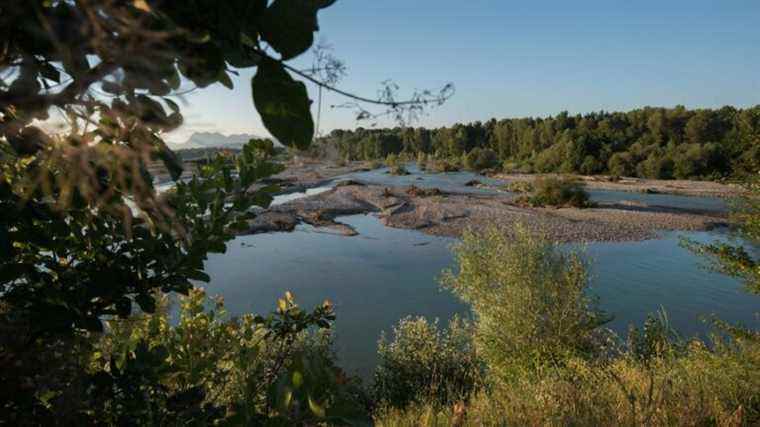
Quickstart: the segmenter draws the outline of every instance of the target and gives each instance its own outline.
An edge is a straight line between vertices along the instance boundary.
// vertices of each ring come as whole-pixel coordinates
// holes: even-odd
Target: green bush
[[[608,319],[595,308],[596,301],[587,294],[589,280],[586,263],[580,255],[562,251],[544,236],[530,232],[525,226],[519,224],[513,229],[493,227],[482,233],[467,231],[453,249],[458,270],[444,273],[442,283],[470,305],[475,315],[475,347],[496,380],[509,380],[517,378],[523,373],[534,371],[541,365],[550,364],[557,365],[570,358],[590,356],[596,352],[595,332]]]
[[[760,387],[760,345],[744,341],[734,346],[719,345],[713,350],[695,341],[680,357],[660,358],[646,364],[625,355],[605,362],[573,359],[565,367],[548,370],[539,378],[513,382],[476,395],[465,405],[452,405],[443,408],[435,405],[417,405],[404,410],[385,410],[375,416],[375,425],[382,426],[477,426],[491,425],[662,426],[687,425],[753,426],[760,424],[760,402],[757,391]]]
[[[515,173],[519,170],[520,166],[521,165],[517,162],[510,160],[506,160],[502,163],[501,167],[501,171],[504,173]]]
[[[514,181],[507,184],[503,187],[504,190],[516,193],[530,193],[534,191],[534,185],[529,181]]]
[[[109,334],[104,335],[93,354],[92,366],[110,366],[109,373],[116,378],[130,368],[146,362],[135,356],[140,353],[152,356],[151,367],[156,374],[150,386],[160,386],[163,395],[170,396],[194,395],[199,407],[216,409],[206,412],[231,425],[248,425],[266,421],[293,424],[309,424],[332,420],[366,419],[365,398],[356,379],[347,377],[335,364],[328,329],[311,330],[302,328],[311,322],[311,315],[298,307],[289,293],[278,302],[277,312],[267,320],[259,316],[245,315],[237,319],[228,319],[221,298],[210,305],[203,290],[195,289],[181,301],[177,325],[172,325],[167,308],[158,310],[156,314],[137,316],[127,320],[114,319],[109,322]],[[108,414],[114,408],[128,404],[137,407],[150,404],[159,409],[172,407],[171,398],[164,402],[128,390],[112,395],[105,389],[101,399],[108,399],[111,405],[102,407],[103,414],[98,419],[114,418]],[[195,414],[191,419],[208,423],[214,420]],[[317,310],[329,309],[329,303]],[[166,307],[166,297],[162,305]]]
[[[461,167],[458,159],[454,158],[448,159],[429,159],[427,165],[427,170],[429,170],[438,173],[454,172],[459,171]]]
[[[385,163],[388,168],[388,173],[392,175],[408,175],[409,173],[404,166],[403,158],[395,154],[389,154],[386,158]]]
[[[401,163],[398,156],[396,154],[390,153],[392,154],[388,154],[385,160],[385,165],[390,168],[396,167],[400,165]]]
[[[426,170],[428,165],[428,156],[427,154],[423,152],[419,152],[417,155],[416,162],[417,165],[420,170]]]
[[[482,380],[482,364],[477,358],[473,344],[470,324],[455,317],[449,324],[448,329],[441,331],[438,326],[438,321],[430,322],[422,318],[407,317],[401,320],[393,330],[393,341],[388,341],[383,334],[378,344],[379,361],[374,377],[374,395],[376,403],[381,405],[402,408],[414,403],[429,403],[433,401],[441,406],[465,399],[478,387]]]
[[[584,159],[579,168],[578,167],[578,172],[585,175],[592,175],[597,174],[601,172],[606,168],[602,160],[588,154]]]
[[[601,327],[605,317],[587,295],[588,276],[584,261],[576,254],[561,250],[541,235],[535,235],[519,224],[515,230],[493,228],[481,233],[466,232],[461,242],[454,247],[459,271],[445,273],[443,282],[472,307],[475,317],[473,328],[475,350],[486,365],[483,386],[465,401],[441,405],[433,396],[415,401],[405,409],[382,405],[373,415],[377,426],[581,425],[705,425],[746,426],[760,424],[760,336],[757,332],[716,322],[718,329],[709,346],[700,340],[683,341],[674,334],[664,314],[649,316],[640,329],[631,328],[626,345]],[[424,367],[425,359],[417,358],[409,364]]]
[[[573,207],[582,208],[590,206],[589,195],[583,188],[581,184],[574,180],[566,178],[545,177],[536,179],[533,184],[533,189],[532,194],[520,200],[532,206],[541,207],[545,206],[564,207]]]
[[[535,157],[533,164],[535,170],[540,173],[547,173],[559,171],[566,157],[563,146],[560,144],[556,144],[542,151]]]
[[[463,163],[465,169],[472,171],[480,171],[496,167],[499,163],[498,155],[493,150],[476,147],[472,149],[469,153],[464,156]]]

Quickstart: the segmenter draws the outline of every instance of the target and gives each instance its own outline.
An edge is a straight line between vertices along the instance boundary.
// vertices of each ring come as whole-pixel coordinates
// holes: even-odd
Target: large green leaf
[[[311,102],[308,97],[305,85],[301,82],[295,81],[278,61],[266,60],[260,64],[252,81],[253,101],[267,129],[281,142],[286,145],[304,149],[310,145],[314,131],[314,125],[310,110]]]
[[[275,0],[267,9],[260,22],[262,38],[281,54],[282,59],[290,59],[308,50],[314,42],[314,32],[318,31],[317,14],[318,10],[335,2],[328,0]]]

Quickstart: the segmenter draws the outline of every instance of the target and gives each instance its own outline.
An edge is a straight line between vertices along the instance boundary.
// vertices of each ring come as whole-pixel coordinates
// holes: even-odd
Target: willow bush
[[[374,397],[378,405],[402,408],[414,403],[435,402],[441,406],[465,399],[482,384],[483,366],[474,349],[470,323],[455,317],[444,331],[440,329],[437,320],[432,322],[420,317],[416,318],[408,317],[399,321],[393,332],[393,338],[389,341],[385,335],[381,336],[378,345],[379,362],[374,375]]]
[[[467,231],[453,249],[459,271],[446,271],[442,283],[470,306],[474,314],[474,340],[476,349],[488,366],[490,374],[500,380],[512,379],[524,372],[548,364],[561,364],[570,357],[591,357],[597,350],[597,329],[609,319],[597,309],[596,300],[588,295],[589,278],[586,262],[579,254],[565,252],[552,243],[545,235],[532,233],[527,227],[519,224],[512,230],[493,227],[482,233]]]

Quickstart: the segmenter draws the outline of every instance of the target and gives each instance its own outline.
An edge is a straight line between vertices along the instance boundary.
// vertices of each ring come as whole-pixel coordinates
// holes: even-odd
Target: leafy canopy
[[[285,145],[307,148],[314,130],[305,84],[293,80],[281,61],[297,57],[311,47],[319,10],[330,5],[332,1],[237,0],[221,3],[209,0],[182,1],[138,0],[16,2],[0,1],[0,153],[2,164],[0,212],[0,285],[2,300],[29,313],[40,331],[102,330],[100,315],[130,316],[136,304],[143,311],[151,313],[155,305],[153,290],[187,292],[195,280],[209,280],[202,268],[207,252],[224,252],[225,244],[244,223],[252,206],[267,206],[276,187],[248,191],[255,181],[278,172],[281,167],[268,161],[267,142],[257,140],[236,157],[220,157],[200,167],[194,177],[165,194],[157,194],[148,167],[159,160],[177,181],[184,167],[163,141],[163,135],[184,122],[176,98],[186,91],[220,83],[232,89],[235,68],[258,67],[252,82],[254,103],[268,129]],[[54,111],[67,118],[67,135],[46,132],[42,125]],[[269,46],[280,58],[263,53]]]

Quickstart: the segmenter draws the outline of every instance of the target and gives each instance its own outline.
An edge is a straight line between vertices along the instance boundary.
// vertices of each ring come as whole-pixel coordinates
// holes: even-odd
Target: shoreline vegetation
[[[413,128],[335,130],[326,136],[316,140],[308,151],[314,158],[351,160],[384,160],[390,155],[416,159],[421,167],[437,171],[470,170],[497,170],[507,173],[553,173],[658,179],[696,179],[703,180],[740,179],[754,174],[760,167],[760,144],[757,136],[760,130],[760,106],[743,109],[726,106],[719,109],[704,109],[690,110],[678,105],[674,108],[647,107],[626,112],[598,112],[575,116],[565,112],[552,117],[503,119],[454,125],[437,129]]]

